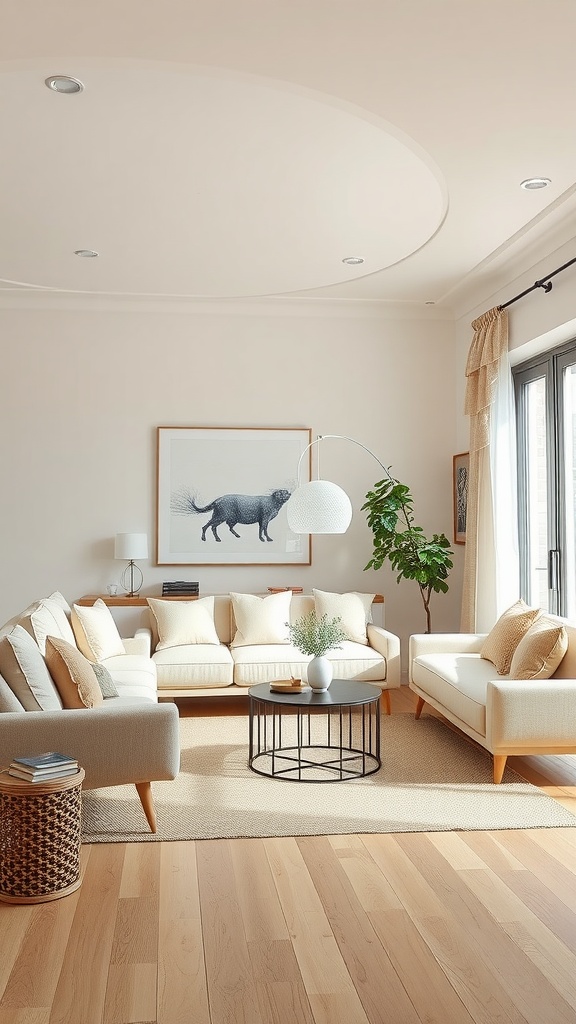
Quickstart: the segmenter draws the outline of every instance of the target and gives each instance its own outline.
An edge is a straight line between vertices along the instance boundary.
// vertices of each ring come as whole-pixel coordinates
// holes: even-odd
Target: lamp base
[[[139,567],[131,560],[122,573],[120,579],[121,586],[127,592],[126,597],[137,597],[143,583],[143,574]]]

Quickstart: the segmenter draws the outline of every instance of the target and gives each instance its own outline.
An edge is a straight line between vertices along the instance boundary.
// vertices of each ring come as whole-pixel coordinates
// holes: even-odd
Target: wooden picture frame
[[[157,427],[156,565],[311,565],[311,537],[294,534],[288,527],[285,504],[296,485],[299,458],[311,442],[311,428]],[[311,453],[301,461],[301,484],[310,480]]]
[[[468,494],[469,468],[469,451],[453,455],[453,520],[454,544],[466,544],[466,529]]]

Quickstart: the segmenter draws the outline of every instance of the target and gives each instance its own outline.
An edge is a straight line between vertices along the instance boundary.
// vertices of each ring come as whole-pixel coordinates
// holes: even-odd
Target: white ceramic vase
[[[316,691],[324,691],[328,689],[333,677],[333,666],[329,659],[325,656],[317,656],[312,658],[307,667],[307,680],[312,689]]]

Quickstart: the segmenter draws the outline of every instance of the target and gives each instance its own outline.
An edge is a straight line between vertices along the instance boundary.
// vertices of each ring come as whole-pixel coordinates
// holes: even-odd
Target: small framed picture
[[[469,452],[453,455],[453,506],[454,544],[466,544],[466,530],[468,495],[469,467]]]

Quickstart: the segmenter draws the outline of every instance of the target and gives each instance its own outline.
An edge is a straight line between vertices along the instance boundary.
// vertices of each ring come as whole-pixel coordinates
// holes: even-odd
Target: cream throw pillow
[[[0,673],[25,711],[50,711],[62,709],[62,703],[43,657],[36,642],[22,626],[16,625],[11,632],[0,640]]]
[[[46,641],[46,664],[62,700],[62,704],[65,709],[93,708],[102,704],[104,699],[92,664],[76,647],[57,637],[48,637]]]
[[[26,615],[22,618],[20,623],[34,638],[43,656],[45,652],[46,638],[49,634],[58,636],[70,643],[74,644],[75,640],[73,631],[65,611],[59,601],[52,598],[44,598]]]
[[[214,621],[214,597],[210,596],[190,601],[176,601],[148,598],[147,601],[156,621],[159,639],[156,650],[185,645],[201,644],[220,645]]]
[[[231,593],[231,598],[236,630],[231,646],[244,646],[268,644],[289,644],[289,636],[288,624],[290,618],[291,590],[263,597],[247,594]]]
[[[329,620],[340,617],[342,630],[346,633],[349,640],[362,644],[367,645],[368,641],[366,627],[368,622],[372,621],[371,609],[375,595],[352,592],[343,594],[326,592],[313,589],[317,617],[327,616]]]
[[[107,605],[99,598],[92,607],[85,607],[74,604],[72,611],[72,625],[77,645],[82,654],[91,662],[102,661],[108,658],[125,654],[125,648],[112,614]]]
[[[568,648],[568,635],[564,626],[545,615],[541,615],[533,624],[518,644],[513,656],[510,671],[510,678],[517,679],[548,679],[553,675],[565,655]]]
[[[510,672],[513,655],[521,639],[527,632],[540,613],[539,608],[531,608],[520,598],[501,615],[486,638],[480,652],[481,657],[492,662],[500,675],[504,675]]]

